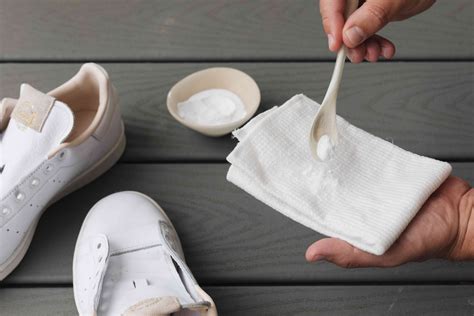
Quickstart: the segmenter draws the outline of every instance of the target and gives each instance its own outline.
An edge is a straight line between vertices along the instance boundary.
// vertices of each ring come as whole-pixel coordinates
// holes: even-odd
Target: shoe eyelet
[[[17,201],[23,201],[25,199],[26,195],[21,191],[17,191],[15,194],[15,197]]]
[[[40,180],[37,178],[33,178],[30,183],[30,185],[32,188],[36,187],[40,184]]]
[[[11,210],[8,206],[2,206],[1,211],[1,215],[6,216],[10,214]]]
[[[54,170],[54,166],[52,164],[48,164],[45,168],[45,171],[44,169],[45,174],[48,174]]]
[[[61,151],[58,155],[58,159],[62,161],[62,159],[63,161],[66,155],[66,151],[64,150],[65,151]]]

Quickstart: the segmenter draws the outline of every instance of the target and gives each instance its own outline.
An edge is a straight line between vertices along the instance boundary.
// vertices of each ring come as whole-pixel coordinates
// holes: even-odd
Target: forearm
[[[474,260],[474,188],[467,188],[466,192],[462,196],[459,203],[459,219],[458,232],[456,240],[447,257],[452,260]]]

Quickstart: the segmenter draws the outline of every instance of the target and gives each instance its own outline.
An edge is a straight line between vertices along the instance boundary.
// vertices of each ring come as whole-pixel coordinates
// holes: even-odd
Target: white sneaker
[[[217,315],[215,306],[211,298],[200,288],[186,264],[180,242],[174,227],[165,213],[156,202],[144,195],[136,192],[121,192],[109,196],[101,200],[91,209],[82,226],[76,245],[73,263],[73,280],[75,301],[80,315],[84,316],[101,315],[150,315],[154,316],[165,315]]]
[[[6,129],[0,134],[0,280],[4,279],[20,262],[29,246],[39,219],[44,210],[53,202],[93,180],[112,166],[120,158],[125,146],[125,137],[116,92],[103,68],[95,64],[85,64],[72,79],[47,94],[38,91],[26,84],[22,85],[19,100],[5,99],[0,107],[0,125]]]

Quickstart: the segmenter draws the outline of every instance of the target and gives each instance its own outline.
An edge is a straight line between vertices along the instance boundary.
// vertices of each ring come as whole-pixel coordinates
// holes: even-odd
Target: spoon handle
[[[327,102],[336,103],[339,88],[342,77],[346,56],[346,49],[343,45],[338,52],[335,65],[333,72],[328,89],[323,100],[322,104],[326,104]]]
[[[352,13],[357,9],[359,4],[359,0],[346,0],[346,3],[344,15],[345,20],[347,20]]]
[[[332,101],[332,102],[336,102],[337,97],[340,84],[344,67],[344,63],[346,58],[346,48],[344,43],[339,50],[337,56],[335,66],[328,89],[324,98],[322,104]],[[344,15],[346,21],[350,15],[357,9],[359,1],[357,0],[346,0],[345,12]]]

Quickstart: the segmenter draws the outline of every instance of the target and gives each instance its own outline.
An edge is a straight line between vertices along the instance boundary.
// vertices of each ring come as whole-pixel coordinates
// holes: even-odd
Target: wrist
[[[459,214],[459,221],[457,238],[455,240],[452,248],[448,255],[448,259],[457,261],[466,260],[474,260],[474,189],[470,188],[461,197],[458,208]]]

